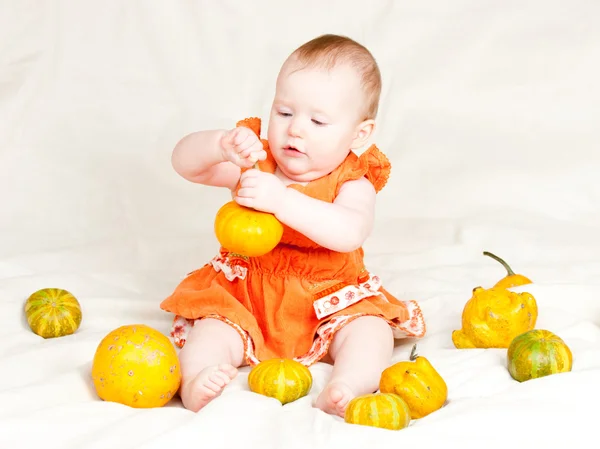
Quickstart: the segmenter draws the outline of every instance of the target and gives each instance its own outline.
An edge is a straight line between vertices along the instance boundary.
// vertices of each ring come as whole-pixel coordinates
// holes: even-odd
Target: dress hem
[[[426,334],[426,326],[422,312],[416,301],[406,301],[405,304],[409,313],[409,320],[402,322],[391,320],[376,314],[360,313],[345,315],[338,315],[320,325],[316,332],[316,336],[310,349],[305,354],[292,358],[307,367],[311,366],[325,357],[336,333],[349,323],[363,316],[376,316],[383,319],[390,325],[395,339],[411,337],[420,338]],[[209,314],[204,317],[194,319],[190,319],[177,315],[175,316],[170,334],[175,345],[181,349],[185,344],[189,333],[197,320],[208,318],[218,319],[234,328],[238,333],[243,341],[245,362],[250,366],[255,366],[262,361],[256,355],[252,338],[241,326],[225,317],[217,314]]]

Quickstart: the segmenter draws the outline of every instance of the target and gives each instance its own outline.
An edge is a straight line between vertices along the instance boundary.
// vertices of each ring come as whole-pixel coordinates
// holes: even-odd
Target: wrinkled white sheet
[[[443,446],[448,447],[586,447],[595,436],[600,398],[600,196],[598,139],[600,59],[599,3],[591,0],[497,2],[463,1],[271,1],[109,2],[27,0],[0,3],[0,448],[152,448],[183,447],[338,448]],[[365,246],[369,268],[383,277],[386,287],[398,296],[421,301],[429,332],[419,343],[419,353],[429,358],[449,384],[449,402],[444,408],[398,432],[351,425],[313,409],[311,403],[325,383],[331,366],[318,364],[311,368],[316,381],[309,396],[285,406],[247,391],[247,367],[222,396],[196,415],[185,410],[176,399],[162,409],[138,410],[98,400],[91,384],[90,365],[97,344],[106,333],[122,324],[146,323],[168,334],[171,318],[157,307],[185,274],[206,262],[217,251],[211,220],[229,193],[191,184],[176,176],[170,165],[170,151],[180,136],[200,128],[229,127],[244,116],[268,114],[276,73],[287,53],[306,40],[326,31],[351,35],[370,47],[381,65],[384,79],[380,124],[374,140],[394,164],[392,177],[379,198],[376,230]],[[567,341],[574,354],[573,372],[521,384],[512,381],[506,369],[504,350],[455,350],[449,337],[474,286],[491,286],[505,272],[481,251],[494,251],[536,282],[526,289],[536,296],[540,309],[538,328],[551,329]],[[51,286],[66,288],[80,298],[85,316],[76,335],[43,341],[30,331],[23,316],[23,302],[32,291]],[[406,358],[413,341],[403,341],[396,348],[394,361]]]

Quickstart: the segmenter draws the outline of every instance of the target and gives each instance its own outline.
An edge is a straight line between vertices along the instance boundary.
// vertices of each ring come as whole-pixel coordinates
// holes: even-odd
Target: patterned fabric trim
[[[341,315],[335,317],[320,327],[317,332],[318,335],[309,351],[303,356],[294,359],[306,366],[310,366],[320,360],[327,354],[330,345],[333,340],[335,333],[354,320],[363,316],[367,316],[370,314],[355,314],[351,315]],[[394,338],[421,337],[425,335],[426,331],[426,327],[422,312],[416,301],[405,301],[410,318],[407,322],[400,322],[384,319],[391,327]]]
[[[224,317],[216,314],[206,315],[206,318],[210,318],[217,319],[233,327],[239,334],[243,341],[245,358],[248,363],[253,366],[259,363],[259,360],[255,357],[254,345],[252,340],[248,333],[242,329],[239,325]],[[197,320],[189,319],[179,316],[175,316],[172,326],[170,334],[173,339],[175,345],[179,348],[183,348],[187,340],[189,333]]]
[[[321,319],[346,308],[355,303],[365,298],[380,295],[379,290],[381,286],[381,281],[379,277],[375,275],[371,275],[366,281],[356,285],[348,285],[340,289],[318,299],[314,301],[313,306],[317,317]],[[380,296],[385,299],[384,295]]]
[[[317,332],[317,336],[308,352],[301,356],[293,359],[308,367],[319,361],[327,354],[330,345],[336,333],[346,325],[361,316],[368,316],[368,314],[355,314],[349,315],[337,316],[320,326]],[[393,334],[395,338],[418,337],[425,335],[426,327],[421,309],[415,301],[406,301],[406,305],[409,313],[410,319],[404,322],[386,320],[392,329]],[[251,366],[257,365],[260,361],[255,354],[253,341],[249,334],[238,325],[226,318],[218,315],[210,315],[205,318],[218,319],[230,325],[236,330],[243,340],[245,357],[247,363]],[[187,336],[194,325],[196,320],[187,319],[176,315],[171,332],[175,345],[182,348],[186,342]]]
[[[416,301],[411,300],[403,302],[406,306],[409,317],[408,321],[401,322],[394,320],[389,322],[392,327],[395,338],[399,338],[412,337],[419,338],[424,336],[426,332],[426,325],[421,308]]]
[[[229,257],[222,254],[218,254],[210,262],[216,272],[223,272],[227,280],[232,281],[237,278],[241,279],[245,279],[247,274],[247,267],[243,265],[239,264],[234,264]]]

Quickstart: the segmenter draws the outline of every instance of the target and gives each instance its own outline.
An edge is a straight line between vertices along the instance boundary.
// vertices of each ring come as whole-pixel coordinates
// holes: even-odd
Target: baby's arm
[[[172,165],[176,172],[189,181],[213,186],[226,187],[233,190],[239,181],[242,167],[250,167],[258,160],[264,160],[266,155],[261,142],[252,131],[244,127],[238,127],[229,131],[225,130],[209,130],[196,132],[186,136],[179,141],[172,152]]]
[[[371,232],[373,227],[376,193],[372,184],[365,177],[358,180],[348,181],[343,184],[334,202],[330,203],[315,199],[301,193],[291,188],[286,189],[285,198],[276,214],[278,219],[322,246],[338,252],[349,252],[361,247]]]

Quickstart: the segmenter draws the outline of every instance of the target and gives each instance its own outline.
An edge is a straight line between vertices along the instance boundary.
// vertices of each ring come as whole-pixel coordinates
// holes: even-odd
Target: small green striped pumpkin
[[[409,426],[411,419],[410,409],[404,400],[399,396],[393,393],[374,393],[355,397],[349,402],[345,412],[345,422],[352,424],[356,424],[381,428],[392,430],[399,430]]]
[[[25,304],[25,312],[28,323],[34,333],[44,338],[52,338],[64,336],[72,334],[79,328],[82,320],[82,314],[80,305],[77,299],[69,292],[65,290],[56,288],[46,288],[34,292],[27,300]]]
[[[507,359],[509,374],[517,381],[521,382],[554,374],[568,372],[572,370],[572,352],[562,339],[550,331],[535,329],[524,333],[514,338],[509,346],[507,353]]]
[[[251,391],[265,396],[274,398],[278,400],[283,404],[289,403],[307,395],[312,386],[312,376],[310,370],[299,362],[289,359],[272,359],[259,362],[250,372],[248,378],[248,384]]]

